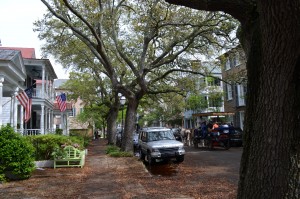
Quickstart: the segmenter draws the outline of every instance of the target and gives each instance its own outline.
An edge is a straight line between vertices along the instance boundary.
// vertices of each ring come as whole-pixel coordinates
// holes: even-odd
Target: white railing
[[[24,136],[33,135],[40,135],[41,133],[41,129],[23,129],[23,132],[21,129],[17,129],[17,132]],[[55,130],[53,129],[46,129],[45,132],[45,134],[55,134]]]
[[[42,89],[40,89],[34,88],[33,95],[33,97],[40,98],[42,98]],[[53,100],[55,99],[51,96],[54,96],[50,94],[52,93],[45,92],[44,95],[45,99],[52,100]]]
[[[41,129],[24,129],[23,132],[24,137],[25,136],[30,135],[37,135],[41,134]],[[21,129],[17,130],[20,131],[20,130]]]

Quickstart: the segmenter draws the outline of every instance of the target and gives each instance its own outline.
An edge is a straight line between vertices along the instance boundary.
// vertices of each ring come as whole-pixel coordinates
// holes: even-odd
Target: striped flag
[[[63,112],[66,110],[66,97],[65,93],[61,93],[63,94],[57,96],[56,98],[60,111]]]
[[[20,103],[24,108],[25,109],[24,122],[27,123],[31,117],[32,102],[32,98],[33,88],[31,85],[30,87],[26,89],[20,93],[16,96]]]

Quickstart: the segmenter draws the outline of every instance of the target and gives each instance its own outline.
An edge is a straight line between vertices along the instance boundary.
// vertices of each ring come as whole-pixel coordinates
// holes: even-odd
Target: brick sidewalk
[[[113,158],[106,155],[105,150],[107,141],[104,139],[93,140],[88,147],[88,154],[86,158],[86,162],[84,168],[59,168],[55,169],[51,168],[37,169],[28,180],[19,181],[15,181],[3,184],[0,184],[0,199],[23,199],[27,198],[29,199],[52,198],[59,199],[78,198],[82,199],[89,198],[113,199],[124,198],[147,198],[142,192],[146,192],[143,187],[143,186],[134,181],[122,181],[126,178],[129,178],[132,173],[137,176],[149,176],[149,174],[141,161],[138,161],[136,157],[128,158]]]

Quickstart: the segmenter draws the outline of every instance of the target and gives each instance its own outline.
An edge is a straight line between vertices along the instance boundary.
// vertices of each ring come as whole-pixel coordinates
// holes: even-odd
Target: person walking
[[[98,140],[98,133],[97,129],[95,129],[94,134],[94,139],[97,140]]]

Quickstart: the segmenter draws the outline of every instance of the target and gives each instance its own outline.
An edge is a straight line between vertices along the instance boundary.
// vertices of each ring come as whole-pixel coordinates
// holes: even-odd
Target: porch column
[[[53,96],[52,92],[53,92],[52,88],[53,86],[52,81],[53,80],[49,81],[49,95],[51,102],[53,100]]]
[[[3,95],[3,87],[4,77],[0,77],[0,128],[3,124],[3,112],[2,108],[3,100],[2,101]]]
[[[51,110],[51,120],[50,125],[51,123],[51,129],[53,133],[54,131],[54,116],[53,112],[55,111]]]
[[[20,107],[20,130],[21,134],[25,135],[24,134],[24,119],[23,121],[24,115],[24,109],[21,105]]]
[[[14,95],[14,102],[13,117],[13,127],[16,132],[17,130],[17,115],[18,111],[17,113],[18,107],[16,95],[17,97],[18,93],[19,88],[17,88],[19,87],[15,88]]]
[[[61,128],[63,131],[63,135],[65,135],[65,130],[64,119],[64,115],[62,111],[61,114]]]
[[[10,124],[12,128],[13,126],[13,117],[14,103],[14,94],[11,95],[10,111]]]
[[[48,114],[48,108],[45,108],[45,112],[44,121],[44,128],[45,126],[44,130],[45,128],[45,133],[48,133],[48,123],[47,125],[48,118],[47,120]]]
[[[51,120],[51,109],[49,109],[48,112],[48,128],[51,133],[52,133],[52,129]]]
[[[68,114],[64,115],[66,116],[66,135],[69,135],[69,126],[68,121],[69,123],[68,118]]]
[[[43,66],[42,69],[42,99],[45,99],[45,66]]]
[[[46,75],[46,98],[49,99],[49,84],[48,75]]]
[[[44,123],[44,115],[45,117],[44,110],[44,105],[41,105],[41,111],[40,122],[40,126],[41,134],[45,134]]]

